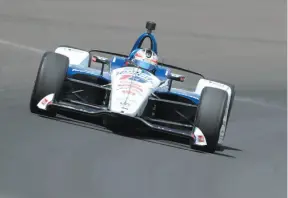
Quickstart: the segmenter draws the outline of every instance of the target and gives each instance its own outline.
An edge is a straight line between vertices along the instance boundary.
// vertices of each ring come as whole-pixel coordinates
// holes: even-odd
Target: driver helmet
[[[134,50],[130,56],[130,60],[136,64],[138,66],[142,68],[151,72],[155,72],[158,64],[158,58],[157,54],[150,49],[136,49],[138,50]]]

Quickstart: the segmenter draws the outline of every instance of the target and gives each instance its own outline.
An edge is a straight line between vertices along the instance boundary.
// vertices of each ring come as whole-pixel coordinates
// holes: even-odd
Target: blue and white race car
[[[115,129],[130,126],[134,128],[140,128],[177,136],[186,139],[191,147],[214,153],[218,147],[222,145],[225,135],[235,94],[234,85],[212,80],[205,79],[203,75],[189,70],[158,62],[158,52],[156,39],[152,31],[156,29],[156,24],[152,22],[146,22],[147,31],[138,37],[129,55],[125,55],[101,50],[84,50],[67,46],[58,46],[54,52],[46,52],[43,56],[38,71],[30,101],[30,112],[53,117],[64,112],[80,114],[84,116],[91,116],[101,120],[105,127]],[[172,70],[177,70],[188,74],[197,75],[200,79],[192,91],[173,87],[172,82],[184,83],[186,75],[173,74]],[[142,48],[144,39],[150,39],[150,49]],[[100,68],[94,68],[92,64],[98,64]],[[141,63],[146,60],[145,64]]]

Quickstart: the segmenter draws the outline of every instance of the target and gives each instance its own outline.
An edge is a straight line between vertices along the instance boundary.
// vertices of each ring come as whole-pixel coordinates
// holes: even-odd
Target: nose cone
[[[113,112],[127,115],[128,116],[133,116],[133,117],[138,115],[141,114],[141,107],[145,108],[145,104],[144,104],[147,99],[147,95],[151,95],[149,93],[149,89],[143,90],[143,94],[140,94],[140,91],[137,91],[134,89],[129,90],[124,88],[125,89],[120,90],[116,88],[115,90],[112,86],[112,88],[111,103],[110,110]]]
[[[110,111],[117,113],[124,114],[128,116],[132,116],[132,117],[141,115],[146,106],[149,97],[151,93],[155,87],[159,86],[160,82],[157,78],[152,75],[148,73],[142,73],[141,70],[142,69],[125,67],[126,68],[121,68],[117,69],[112,72],[112,88],[110,100]]]

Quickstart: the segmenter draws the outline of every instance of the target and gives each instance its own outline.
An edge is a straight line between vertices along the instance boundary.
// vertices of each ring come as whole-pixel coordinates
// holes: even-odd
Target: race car
[[[68,46],[59,46],[53,51],[47,51],[42,57],[35,82],[30,101],[30,111],[33,113],[53,117],[64,112],[77,114],[94,118],[101,119],[104,126],[111,129],[120,128],[125,125],[141,128],[173,136],[177,136],[188,140],[188,145],[193,149],[197,149],[213,153],[223,144],[235,94],[235,86],[230,84],[205,78],[202,74],[189,70],[150,59],[154,64],[152,69],[140,67],[131,57],[135,57],[138,52],[149,53],[150,57],[158,57],[157,41],[153,32],[156,28],[156,23],[148,21],[146,25],[147,31],[140,35],[128,55],[100,50],[85,50]],[[196,86],[192,91],[173,87],[172,82],[184,83],[187,76],[174,73],[173,69],[200,77]],[[150,47],[144,49],[142,45],[145,39],[150,40]],[[92,68],[93,63],[99,63],[101,68]],[[98,54],[107,54],[105,56]]]

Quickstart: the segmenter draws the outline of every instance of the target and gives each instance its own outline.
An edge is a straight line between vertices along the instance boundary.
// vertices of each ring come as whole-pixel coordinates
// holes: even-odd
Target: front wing
[[[60,101],[58,102],[54,101],[54,94],[50,94],[43,98],[38,104],[38,108],[48,111],[51,110],[58,112],[58,111],[73,112],[71,113],[81,114],[85,116],[100,117],[108,116],[113,117],[122,117],[126,118],[143,125],[149,128],[154,131],[156,131],[167,134],[177,136],[181,138],[188,138],[193,145],[206,146],[207,144],[206,138],[200,129],[193,125],[189,125],[168,121],[157,119],[146,118],[138,117],[132,117],[125,115],[120,114],[109,111],[107,107],[92,105],[73,100],[65,101]],[[166,127],[168,126],[162,126],[166,124],[175,125],[180,127],[187,128],[186,130],[174,128]]]

